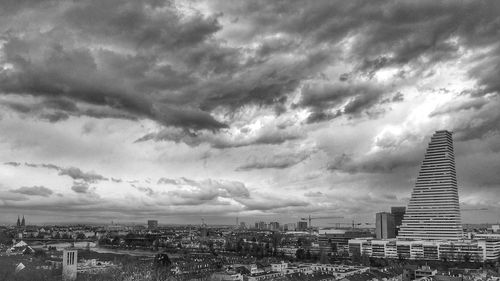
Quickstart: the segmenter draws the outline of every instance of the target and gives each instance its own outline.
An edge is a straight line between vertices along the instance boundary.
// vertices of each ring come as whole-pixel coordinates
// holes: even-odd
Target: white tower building
[[[398,239],[448,240],[457,240],[463,238],[455,166],[452,137],[451,132],[443,130],[441,131],[436,131],[432,137],[427,149],[415,186],[398,235]]]

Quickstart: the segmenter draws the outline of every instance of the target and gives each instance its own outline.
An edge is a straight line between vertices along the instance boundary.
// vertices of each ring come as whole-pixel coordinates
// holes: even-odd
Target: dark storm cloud
[[[200,12],[186,15],[171,2],[103,1],[88,1],[71,3],[53,2],[38,5],[6,3],[4,9],[12,12],[12,20],[25,9],[39,12],[42,19],[46,19],[47,28],[31,31],[26,34],[14,26],[4,33],[4,61],[13,67],[0,72],[1,90],[6,93],[42,97],[51,100],[37,105],[18,103],[7,104],[14,110],[53,122],[66,120],[71,116],[87,115],[99,118],[149,118],[162,124],[196,131],[205,129],[214,131],[231,126],[231,120],[217,120],[213,115],[214,110],[223,109],[228,113],[249,104],[274,108],[279,115],[287,110],[284,100],[306,82],[299,105],[310,110],[309,123],[332,119],[343,114],[356,118],[379,103],[383,95],[380,85],[364,86],[350,85],[321,89],[307,81],[335,62],[336,44],[351,37],[352,44],[343,54],[357,65],[355,71],[341,77],[340,83],[358,80],[358,74],[370,77],[383,68],[407,65],[414,68],[413,75],[418,75],[417,68],[427,69],[433,64],[457,57],[460,45],[471,48],[492,45],[498,25],[494,11],[500,5],[492,1],[473,2],[388,1],[302,1],[284,2],[250,1],[212,2],[208,5],[213,12],[208,14]],[[483,85],[486,92],[498,91],[499,51],[496,47],[490,60],[482,62],[469,73]],[[239,34],[230,33],[238,45],[232,46],[215,36],[226,29],[231,33],[231,26],[222,26],[222,17],[237,18],[235,25],[240,27]],[[258,43],[254,51],[243,46],[253,40]],[[85,110],[88,104],[102,109]],[[348,102],[343,109],[336,108],[342,102]],[[198,142],[187,137],[178,141]],[[55,14],[53,18],[46,18],[46,14]]]
[[[94,118],[111,118],[135,120],[138,118],[137,117],[123,110],[106,106],[98,106],[87,104],[78,104],[64,97],[51,97],[47,98],[43,97],[38,97],[32,100],[20,99],[10,95],[4,98],[4,100],[0,101],[0,105],[10,109],[18,113],[54,123],[55,122],[64,121],[71,117],[90,116]]]
[[[298,164],[302,162],[311,156],[315,151],[303,151],[301,152],[293,153],[277,154],[261,158],[249,157],[247,163],[243,165],[236,168],[236,171],[246,171],[258,169],[267,169],[271,168],[278,169],[285,169],[293,166]]]
[[[48,197],[53,194],[52,190],[46,187],[42,186],[33,186],[31,187],[21,187],[17,189],[11,190],[10,191],[10,192],[32,196],[37,196]]]
[[[162,10],[164,14],[156,13],[150,5],[121,2],[109,3],[87,1],[72,5],[65,11],[60,23],[55,24],[53,28],[45,32],[34,33],[27,37],[20,38],[12,31],[7,37],[4,46],[5,60],[13,66],[12,71],[2,71],[0,77],[3,92],[55,98],[66,97],[75,101],[118,109],[140,117],[152,118],[163,124],[196,129],[218,129],[226,126],[213,118],[210,114],[199,109],[196,105],[184,104],[182,109],[170,103],[160,101],[164,98],[169,100],[168,93],[161,97],[156,94],[157,89],[143,92],[140,85],[153,85],[153,81],[167,80],[176,70],[167,71],[166,67],[157,67],[158,58],[154,54],[131,56],[118,54],[99,55],[84,46],[76,48],[71,41],[72,31],[78,33],[79,38],[95,38],[103,44],[122,45],[138,53],[164,50],[171,53],[189,46],[193,47],[206,40],[220,28],[215,17],[206,17],[200,14],[184,19],[174,7]],[[129,78],[122,72],[127,70],[120,65],[129,65]],[[122,61],[109,59],[111,55],[122,56]],[[151,73],[151,77],[139,78],[145,72]],[[50,115],[47,119],[56,121],[57,117]],[[78,114],[93,113],[84,110]],[[127,86],[121,82],[128,78]],[[161,90],[170,90],[165,85]],[[176,77],[172,83],[178,83]]]
[[[308,123],[319,122],[335,118],[343,114],[354,116],[360,115],[365,110],[369,109],[380,102],[385,92],[383,87],[378,85],[369,83],[349,84],[338,82],[337,83],[319,84],[309,84],[304,86],[301,92],[301,98],[297,106],[310,108],[311,112],[307,120]],[[337,110],[333,113],[327,111],[332,109]]]
[[[150,140],[161,141],[172,141],[176,143],[184,143],[190,146],[195,147],[205,143],[209,144],[212,147],[217,149],[234,148],[252,145],[274,145],[281,144],[285,142],[304,138],[306,134],[297,130],[289,129],[282,129],[277,131],[272,127],[264,127],[255,134],[251,134],[238,138],[233,138],[226,136],[222,133],[216,134],[212,132],[193,132],[186,130],[167,128],[155,133],[148,134],[136,140],[136,142],[142,142]]]

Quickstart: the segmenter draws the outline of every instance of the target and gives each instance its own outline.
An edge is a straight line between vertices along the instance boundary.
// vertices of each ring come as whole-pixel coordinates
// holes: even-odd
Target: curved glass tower
[[[398,239],[448,240],[457,240],[463,238],[455,166],[452,137],[451,132],[443,130],[441,131],[436,131],[432,137],[427,149],[413,192],[399,232]]]

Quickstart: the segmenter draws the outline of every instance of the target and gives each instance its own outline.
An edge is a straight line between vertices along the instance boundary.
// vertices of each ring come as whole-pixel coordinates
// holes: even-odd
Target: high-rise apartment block
[[[404,215],[406,212],[406,207],[402,206],[404,207],[391,207],[391,213],[394,217],[395,228],[396,235],[398,235],[400,226],[401,226]]]
[[[436,131],[432,137],[428,147],[416,181],[415,187],[413,191],[398,235],[398,239],[448,240],[458,240],[463,238],[459,204],[453,147],[452,136],[451,132],[443,130],[441,131]]]
[[[394,238],[396,237],[395,232],[395,225],[394,216],[390,213],[385,212],[381,212],[376,214],[376,238],[379,239],[383,239]]]

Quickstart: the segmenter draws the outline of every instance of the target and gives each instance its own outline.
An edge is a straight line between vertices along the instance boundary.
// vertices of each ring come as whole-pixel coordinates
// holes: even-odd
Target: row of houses
[[[216,273],[218,280],[243,280],[244,276],[249,281],[254,281],[275,280],[285,276],[297,275],[308,276],[316,274],[321,274],[333,280],[338,280],[350,276],[363,273],[369,271],[369,267],[350,266],[326,264],[313,264],[307,263],[293,264],[283,262],[279,263],[274,263],[270,264],[270,268],[263,269],[254,264],[249,266],[250,271],[248,274],[244,274],[234,271],[227,271],[224,273]]]

